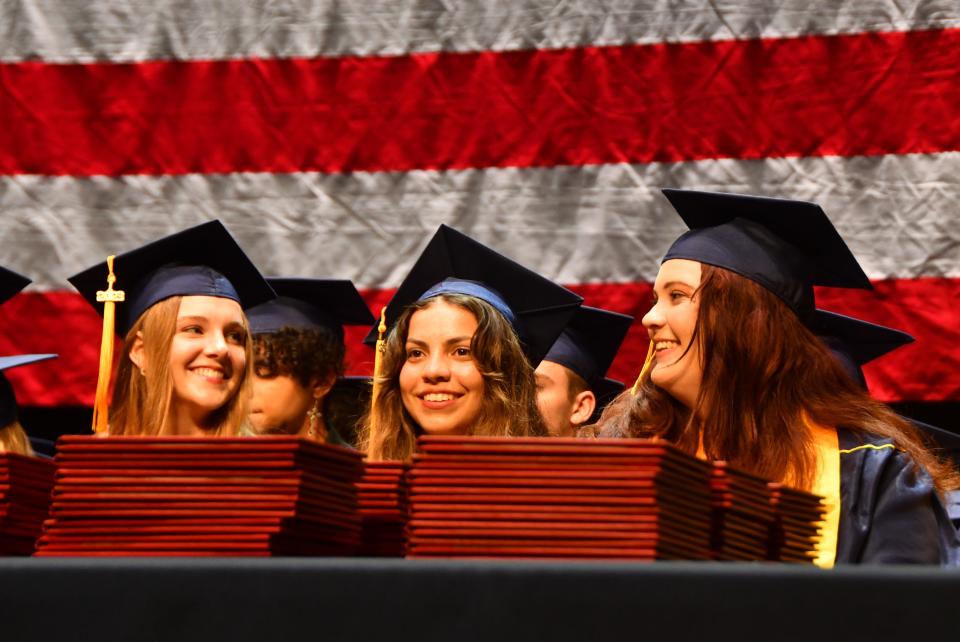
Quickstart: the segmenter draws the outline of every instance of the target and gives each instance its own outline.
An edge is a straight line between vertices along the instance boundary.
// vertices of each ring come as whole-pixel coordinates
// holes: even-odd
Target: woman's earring
[[[321,436],[321,431],[320,422],[323,416],[320,405],[322,400],[316,399],[311,409],[306,413],[309,421],[309,425],[307,433],[310,438],[317,438]],[[326,434],[322,435],[325,439]]]

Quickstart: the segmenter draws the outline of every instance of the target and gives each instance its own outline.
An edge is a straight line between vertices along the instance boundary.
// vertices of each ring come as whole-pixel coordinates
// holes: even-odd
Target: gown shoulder
[[[890,439],[838,430],[841,474],[841,510],[836,563],[935,564],[947,566],[960,565],[960,540],[930,476],[905,452],[897,448]]]

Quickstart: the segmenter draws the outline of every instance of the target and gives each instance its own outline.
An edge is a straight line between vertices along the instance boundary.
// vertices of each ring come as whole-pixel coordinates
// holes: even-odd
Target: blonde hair
[[[0,430],[0,452],[6,452],[29,456],[34,456],[35,454],[30,444],[29,439],[26,434],[19,421],[16,419]]]
[[[110,435],[157,436],[167,434],[170,428],[167,424],[173,399],[173,382],[169,358],[182,296],[174,296],[156,303],[140,316],[126,335],[116,375],[110,414]],[[207,432],[211,436],[236,436],[242,422],[246,419],[252,383],[252,342],[246,317],[242,316],[246,339],[244,343],[245,365],[241,374],[241,381],[236,393],[227,403],[215,412],[212,423],[216,426]],[[141,337],[146,368],[142,374],[129,356],[139,333]]]
[[[383,361],[383,377],[377,382],[381,385],[375,408],[370,408],[360,421],[358,445],[371,461],[409,459],[415,450],[417,436],[422,432],[403,405],[399,383],[400,372],[406,360],[406,343],[411,316],[439,299],[469,311],[478,320],[478,327],[471,341],[471,353],[484,381],[483,397],[479,414],[470,431],[471,435],[494,436],[546,436],[546,430],[536,404],[536,390],[534,370],[527,360],[517,335],[508,321],[488,303],[471,296],[459,294],[444,294],[407,306],[388,336]],[[369,418],[374,409],[379,417],[375,427]]]

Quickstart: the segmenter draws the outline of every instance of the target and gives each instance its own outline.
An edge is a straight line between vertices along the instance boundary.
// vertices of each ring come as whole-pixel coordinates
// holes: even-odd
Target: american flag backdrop
[[[221,218],[267,275],[350,278],[362,288],[376,313],[442,221],[583,294],[588,304],[642,316],[661,254],[684,228],[658,191],[667,186],[760,194],[819,201],[876,284],[875,292],[818,291],[819,306],[910,331],[918,340],[866,369],[873,393],[884,400],[960,401],[960,7],[955,1],[867,0],[749,2],[726,0],[260,0],[192,2],[181,0],[0,0],[0,264],[32,277],[33,286],[0,309],[0,353],[58,352],[61,359],[9,372],[22,405],[90,405],[95,387],[101,319],[68,287],[66,276],[134,246],[211,218]],[[640,323],[636,323],[610,375],[632,381],[647,347]],[[350,372],[368,372],[373,357],[350,332]]]

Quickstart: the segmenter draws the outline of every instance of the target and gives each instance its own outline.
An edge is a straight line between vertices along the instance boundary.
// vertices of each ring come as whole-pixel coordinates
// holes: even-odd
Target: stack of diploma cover
[[[411,514],[408,529],[408,557],[611,559],[711,559],[711,465],[662,442],[631,439],[571,439],[423,436],[418,441],[418,453],[408,476]]]
[[[775,518],[770,537],[770,559],[789,562],[814,563],[821,535],[821,525],[824,520],[827,509],[823,498],[817,495],[787,487],[778,483],[770,483],[771,493],[771,503],[775,509]]]
[[[384,461],[386,462],[366,462],[364,474],[358,486],[358,503],[362,526],[361,555],[375,557],[403,557],[405,549],[405,532],[408,511],[406,482],[405,477],[408,466],[401,462]]]
[[[54,484],[55,466],[54,461],[8,453],[0,453],[0,555],[30,555],[39,536],[50,505],[50,494]]]
[[[356,485],[363,472],[361,455],[348,449],[289,437],[225,438],[106,437],[65,436],[60,439],[56,460],[58,470],[50,512],[36,555],[41,556],[219,556],[338,555],[355,553],[360,543],[360,522],[357,513]]]
[[[765,479],[745,473],[721,461],[715,461],[710,485],[713,495],[713,519],[712,546],[715,560],[768,560],[770,532],[775,520],[775,509],[771,502],[772,492]]]

